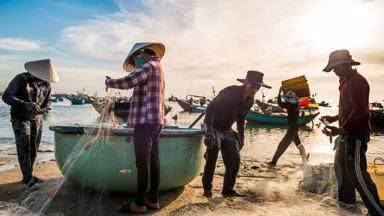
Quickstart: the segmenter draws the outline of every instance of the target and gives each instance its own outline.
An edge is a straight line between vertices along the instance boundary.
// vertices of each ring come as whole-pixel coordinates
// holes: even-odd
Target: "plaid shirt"
[[[126,89],[134,88],[132,98],[130,110],[127,125],[133,127],[140,124],[164,124],[164,96],[165,86],[163,69],[158,58],[153,58],[144,64],[138,69],[131,73],[127,76],[119,79],[110,79],[106,80],[106,86],[111,88]]]

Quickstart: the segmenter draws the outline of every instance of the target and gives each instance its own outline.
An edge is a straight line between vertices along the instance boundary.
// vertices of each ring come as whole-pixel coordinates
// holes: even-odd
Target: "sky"
[[[257,97],[264,93],[268,98],[276,96],[282,80],[302,75],[307,77],[312,93],[316,93],[317,101],[324,100],[334,103],[338,102],[338,79],[335,74],[321,72],[328,60],[329,52],[338,49],[347,49],[351,52],[353,59],[362,63],[357,69],[369,81],[371,88],[371,101],[382,101],[384,94],[383,76],[384,66],[384,24],[384,0],[249,0],[233,1],[211,0],[60,0],[53,1],[42,0],[0,0],[0,91],[4,90],[12,78],[17,74],[25,71],[23,63],[35,60],[49,58],[53,61],[61,79],[59,83],[52,84],[54,93],[62,92],[73,93],[84,89],[86,93],[104,95],[104,82],[106,74],[116,79],[127,75],[121,65],[135,42],[163,42],[167,49],[162,61],[165,71],[167,96],[172,94],[181,97],[191,94],[212,96],[212,86],[217,91],[229,85],[239,85],[236,79],[245,77],[248,70],[256,70],[264,73],[264,82],[272,86],[271,90],[261,89]],[[123,91],[130,95],[132,91]]]

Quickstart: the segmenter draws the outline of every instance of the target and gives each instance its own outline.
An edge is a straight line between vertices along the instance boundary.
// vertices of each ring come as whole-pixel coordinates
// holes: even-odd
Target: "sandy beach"
[[[351,215],[351,213],[338,208],[334,201],[324,196],[314,196],[308,195],[298,190],[298,181],[302,176],[301,164],[285,165],[273,172],[259,172],[260,161],[244,158],[236,185],[237,190],[245,194],[245,198],[223,198],[220,193],[222,185],[224,169],[220,159],[214,178],[213,198],[209,199],[202,196],[201,175],[183,187],[173,190],[160,193],[160,203],[162,208],[158,211],[148,211],[147,214],[162,215],[280,215],[283,208],[290,215],[315,215],[314,210],[321,209],[321,215]],[[124,202],[134,200],[134,196],[128,194],[104,191],[93,191],[74,184],[67,180],[61,185],[60,180],[62,176],[54,160],[40,163],[34,167],[34,174],[45,181],[27,191],[21,182],[21,174],[18,167],[0,173],[0,215],[35,215],[39,213],[50,215],[127,215],[118,212],[119,206]],[[52,192],[58,187],[59,189],[56,195],[52,200]],[[301,202],[297,203],[299,197]]]

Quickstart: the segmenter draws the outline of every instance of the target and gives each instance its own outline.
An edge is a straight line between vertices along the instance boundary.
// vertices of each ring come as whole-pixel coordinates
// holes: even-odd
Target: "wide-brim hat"
[[[295,93],[292,91],[288,91],[286,94],[282,95],[282,97],[285,101],[290,103],[295,104],[299,102],[299,97],[297,97]]]
[[[59,77],[53,64],[51,60],[49,59],[45,59],[41,60],[38,60],[34,61],[26,62],[24,66],[27,71],[33,76],[50,83],[55,83],[59,82]]]
[[[327,66],[322,70],[325,72],[329,72],[333,70],[333,69],[336,65],[345,64],[355,65],[359,65],[362,63],[353,60],[348,50],[342,49],[340,50],[336,50],[330,53],[328,62]]]
[[[137,53],[136,52],[142,49],[149,49],[153,50],[156,54],[157,57],[161,59],[164,55],[165,51],[165,46],[161,43],[146,42],[142,42],[140,43],[136,43],[132,48],[125,60],[123,64],[123,69],[128,72],[131,72],[135,70],[134,61],[132,58],[133,55]]]
[[[250,84],[259,85],[270,89],[271,87],[263,82],[263,78],[264,74],[262,72],[256,71],[248,71],[245,79],[236,79],[239,81],[245,84]]]

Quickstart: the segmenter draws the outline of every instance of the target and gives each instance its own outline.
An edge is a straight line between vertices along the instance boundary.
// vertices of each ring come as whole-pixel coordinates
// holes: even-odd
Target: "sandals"
[[[127,213],[144,214],[147,210],[146,206],[138,206],[134,203],[136,202],[133,202],[129,203],[123,203],[123,204],[119,209],[120,212]]]
[[[159,202],[157,202],[153,203],[147,200],[146,199],[145,204],[149,209],[155,210],[159,210],[160,209],[160,205]]]

